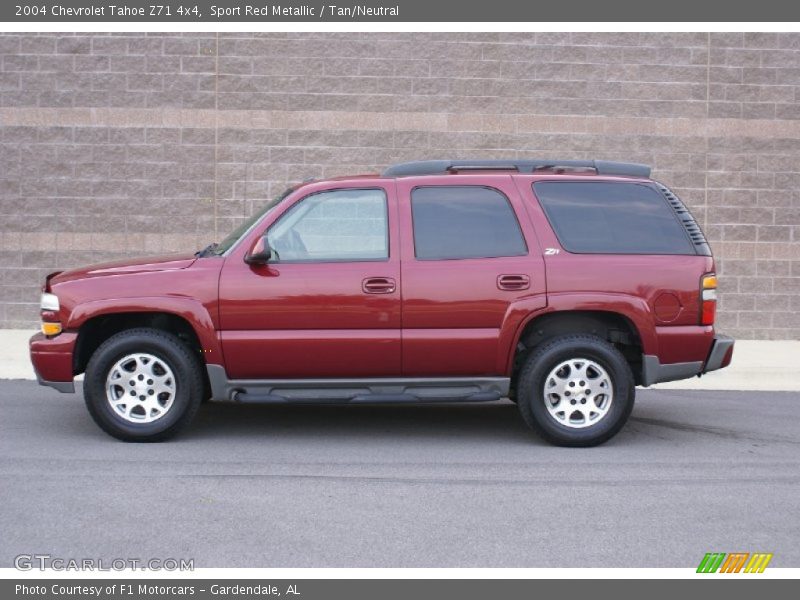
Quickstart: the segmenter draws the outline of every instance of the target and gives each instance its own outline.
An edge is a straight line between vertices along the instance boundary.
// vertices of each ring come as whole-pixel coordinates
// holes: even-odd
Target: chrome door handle
[[[520,274],[509,274],[497,276],[497,287],[502,290],[512,291],[529,289],[530,285],[530,278],[528,275]]]
[[[393,278],[385,277],[372,277],[362,280],[362,292],[370,294],[387,294],[394,293],[396,289],[396,283]]]

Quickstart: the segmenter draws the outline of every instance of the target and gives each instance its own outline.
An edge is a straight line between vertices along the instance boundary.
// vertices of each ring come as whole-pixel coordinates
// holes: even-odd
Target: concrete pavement
[[[28,341],[35,332],[34,330],[0,329],[0,379],[36,379],[28,354]]]
[[[0,566],[10,566],[17,553],[44,553],[65,557],[194,558],[196,567],[559,566],[694,567],[706,552],[759,551],[775,553],[772,566],[800,567],[800,428],[799,393],[641,390],[631,421],[617,438],[595,449],[564,449],[547,446],[524,428],[513,404],[343,407],[204,405],[189,431],[172,442],[152,445],[124,444],[105,435],[91,422],[79,395],[61,395],[27,380],[0,382]]]

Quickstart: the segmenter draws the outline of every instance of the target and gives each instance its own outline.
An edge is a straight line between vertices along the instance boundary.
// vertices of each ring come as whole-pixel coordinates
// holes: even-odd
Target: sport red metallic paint
[[[604,163],[588,168],[565,161],[536,166],[474,162],[470,165],[432,166],[384,174],[312,182],[296,187],[221,251],[102,264],[53,274],[44,283],[42,317],[53,335],[37,334],[30,340],[31,358],[40,381],[63,391],[72,390],[73,377],[83,372],[106,341],[133,328],[159,330],[180,339],[204,371],[206,395],[216,399],[286,400],[423,399],[433,389],[432,399],[493,399],[510,391],[519,394],[519,377],[527,360],[543,343],[572,335],[591,335],[615,348],[627,361],[633,382],[642,385],[697,375],[730,364],[733,340],[715,335],[713,325],[702,325],[703,301],[714,302],[716,290],[702,288],[703,277],[714,272],[714,260],[682,211],[673,205],[677,222],[686,227],[689,251],[678,253],[571,253],[564,245],[535,191],[535,182],[584,182],[656,185],[647,177]],[[384,258],[283,261],[275,251],[263,261],[245,260],[270,229],[303,200],[333,190],[368,190],[384,195],[388,242]],[[528,250],[519,255],[435,260],[417,260],[411,198],[416,187],[478,186],[498,192],[507,199]],[[579,431],[576,419],[564,410],[555,414],[556,425]],[[380,222],[379,212],[359,220],[358,227]],[[306,252],[311,229],[304,241],[290,243]],[[166,402],[142,419],[167,411]],[[355,218],[368,208],[353,203]],[[133,409],[128,406],[129,425],[136,425]],[[314,386],[302,387],[302,380],[314,380]],[[564,443],[548,430],[545,437]]]

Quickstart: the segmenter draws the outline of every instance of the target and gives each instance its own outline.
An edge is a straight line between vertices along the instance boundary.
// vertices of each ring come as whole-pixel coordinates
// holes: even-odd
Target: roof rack
[[[597,175],[610,175],[649,178],[651,170],[649,166],[641,164],[594,160],[515,160],[428,160],[399,163],[389,166],[383,171],[382,176],[387,177],[401,177],[419,175],[437,175],[470,170],[514,170],[521,173],[532,173],[536,171],[546,170],[560,172],[587,169],[593,169]]]

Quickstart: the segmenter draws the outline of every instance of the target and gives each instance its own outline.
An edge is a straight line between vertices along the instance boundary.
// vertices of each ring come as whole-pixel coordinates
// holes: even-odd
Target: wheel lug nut
[[[154,390],[153,389],[149,389],[148,392],[149,395],[153,395],[154,394]]]
[[[153,384],[153,380],[152,379],[148,379],[147,382],[148,385],[152,385]]]
[[[136,394],[134,390],[131,390],[130,393],[131,396],[135,396]]]
[[[138,381],[139,379],[140,381],[144,379],[144,376],[140,374],[138,377]]]
[[[576,400],[574,399],[573,399],[570,401],[572,405],[575,405],[576,404]]]

